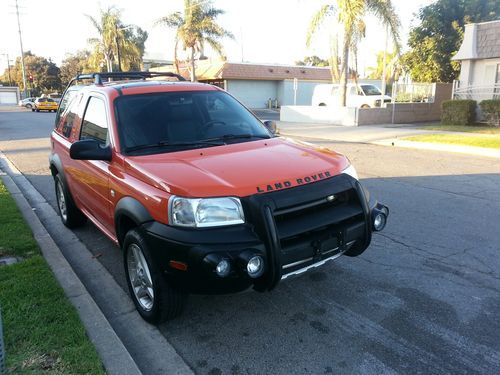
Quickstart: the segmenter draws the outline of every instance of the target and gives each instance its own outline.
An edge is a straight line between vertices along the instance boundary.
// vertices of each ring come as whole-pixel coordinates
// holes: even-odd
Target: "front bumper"
[[[155,262],[174,285],[184,291],[193,293],[214,294],[239,292],[252,286],[259,291],[271,290],[282,280],[322,264],[341,255],[358,256],[370,245],[374,216],[381,211],[388,216],[388,208],[375,201],[371,201],[367,193],[358,181],[348,175],[342,174],[319,182],[265,194],[258,194],[242,199],[247,222],[242,225],[226,227],[198,229],[180,228],[152,222],[142,225]],[[254,279],[248,276],[243,259],[249,252],[264,258],[265,270],[262,276]],[[229,261],[232,267],[229,276],[222,278],[217,275],[213,267],[205,261],[210,254]],[[183,270],[170,266],[172,261],[187,265]]]

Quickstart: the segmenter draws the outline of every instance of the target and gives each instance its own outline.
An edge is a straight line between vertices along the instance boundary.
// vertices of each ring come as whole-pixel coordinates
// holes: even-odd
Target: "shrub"
[[[476,107],[477,103],[473,100],[450,100],[442,102],[441,124],[446,125],[470,125],[475,122],[476,112]]]
[[[500,99],[494,99],[492,100],[484,100],[479,104],[485,119],[489,125],[500,126]]]

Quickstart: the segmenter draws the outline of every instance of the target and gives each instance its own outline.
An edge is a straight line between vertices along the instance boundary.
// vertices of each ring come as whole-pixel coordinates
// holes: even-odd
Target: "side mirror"
[[[276,134],[277,132],[277,126],[275,121],[269,120],[264,120],[263,123],[266,128],[273,134]]]
[[[111,161],[112,155],[111,147],[108,144],[107,146],[96,140],[90,139],[85,140],[77,141],[70,146],[70,158],[77,160],[96,160]]]

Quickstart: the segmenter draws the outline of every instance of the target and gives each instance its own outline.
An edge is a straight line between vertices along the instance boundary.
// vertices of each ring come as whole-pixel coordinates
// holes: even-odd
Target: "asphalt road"
[[[416,373],[491,374],[500,373],[500,167],[498,159],[352,143],[332,143],[308,140],[335,149],[349,156],[371,193],[391,208],[387,230],[374,236],[371,247],[358,258],[343,257],[315,271],[283,283],[274,292],[262,294],[251,292],[225,296],[191,296],[184,316],[159,328],[194,371],[201,374],[229,374]],[[48,135],[52,127],[53,114],[24,112],[0,113],[0,148],[26,176],[40,193],[54,206],[53,184],[47,168],[49,148]],[[125,287],[120,251],[91,225],[74,231],[121,285]]]

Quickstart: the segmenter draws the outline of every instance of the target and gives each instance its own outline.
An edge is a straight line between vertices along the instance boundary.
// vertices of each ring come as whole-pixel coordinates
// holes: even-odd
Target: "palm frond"
[[[169,27],[180,27],[184,22],[183,16],[180,12],[176,12],[160,18],[154,22],[154,26],[163,25],[165,25]]]
[[[329,16],[334,13],[335,9],[334,9],[333,5],[323,5],[313,16],[310,22],[306,37],[306,46],[309,47],[311,43],[313,37],[323,23],[325,19]]]
[[[401,49],[400,33],[401,23],[399,18],[392,4],[391,0],[366,0],[368,10],[389,27],[394,44],[397,51],[399,52]]]

